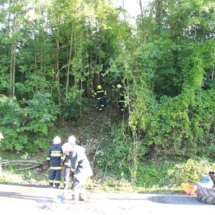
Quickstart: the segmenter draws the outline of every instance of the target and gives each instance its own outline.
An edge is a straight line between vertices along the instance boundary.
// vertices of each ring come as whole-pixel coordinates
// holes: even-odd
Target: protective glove
[[[74,176],[74,172],[71,171],[70,173],[70,177],[73,177]]]

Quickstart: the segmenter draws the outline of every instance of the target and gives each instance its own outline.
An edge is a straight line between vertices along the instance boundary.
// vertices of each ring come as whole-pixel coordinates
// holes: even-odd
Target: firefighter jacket
[[[106,90],[100,89],[102,90],[96,90],[98,91],[94,92],[92,96],[97,98],[97,100],[99,100],[106,96],[107,94]]]
[[[61,158],[62,154],[62,148],[60,144],[55,144],[53,145],[49,148],[47,158],[47,162],[50,167],[50,169],[57,170],[58,170],[62,169],[60,165]]]
[[[71,161],[69,155],[65,154],[64,152],[63,155],[62,155],[60,163],[61,163],[61,166],[67,167],[71,167]]]
[[[69,156],[70,156],[71,164],[71,171],[75,173],[75,177],[83,176],[88,177],[92,176],[93,174],[90,164],[87,158],[85,153],[85,149],[83,147],[76,145],[75,145],[72,152],[71,152]]]
[[[121,103],[125,103],[125,88],[121,87],[119,91],[120,95],[119,93],[119,97],[118,102]]]

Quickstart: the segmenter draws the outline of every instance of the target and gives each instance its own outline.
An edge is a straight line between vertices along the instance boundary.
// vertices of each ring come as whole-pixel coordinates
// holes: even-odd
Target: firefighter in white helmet
[[[71,162],[71,176],[73,177],[73,181],[72,188],[73,192],[72,196],[72,200],[76,201],[81,200],[79,201],[84,201],[86,200],[86,196],[85,185],[87,181],[88,177],[92,176],[93,174],[90,164],[86,156],[84,148],[78,145],[76,145],[76,139],[73,135],[68,138],[68,143],[70,143],[72,147],[69,155]]]
[[[125,90],[120,83],[119,85],[118,83],[117,87],[119,91],[119,98],[117,103],[118,103],[120,113],[123,114],[125,111]]]
[[[61,174],[61,170],[62,168],[60,164],[62,153],[61,140],[59,136],[56,136],[53,140],[53,145],[49,148],[47,158],[47,163],[50,168],[49,177],[49,186],[52,187],[59,188],[60,186]]]

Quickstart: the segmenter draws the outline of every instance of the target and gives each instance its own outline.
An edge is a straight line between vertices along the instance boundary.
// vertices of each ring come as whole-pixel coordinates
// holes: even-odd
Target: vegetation
[[[141,0],[137,1],[141,11],[132,24],[130,15],[121,7],[114,7],[114,0],[61,0],[41,1],[17,0],[0,2],[0,112],[1,116],[0,129],[4,136],[0,149],[2,153],[2,158],[9,153],[20,155],[37,153],[41,154],[46,151],[54,136],[60,135],[65,142],[71,132],[76,135],[86,148],[95,172],[95,179],[107,181],[109,177],[114,178],[117,182],[124,180],[132,184],[132,186],[145,187],[176,185],[189,180],[200,181],[201,175],[213,165],[215,145],[215,85],[214,81],[215,43],[214,26],[215,14],[214,10],[215,2],[206,0],[153,0],[144,8]],[[106,89],[111,100],[107,108],[107,112],[100,115],[94,109],[94,100],[90,97],[99,83]],[[119,121],[115,102],[118,98],[118,93],[115,86],[120,82],[126,89],[126,114]],[[175,178],[173,173],[169,175],[169,172],[187,169],[187,165],[191,165],[190,174],[183,172],[183,179]],[[200,169],[193,174],[193,167]]]

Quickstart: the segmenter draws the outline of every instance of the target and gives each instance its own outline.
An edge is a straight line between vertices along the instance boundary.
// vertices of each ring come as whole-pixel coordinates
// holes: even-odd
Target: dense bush
[[[168,171],[172,169],[174,165],[174,162],[170,162],[162,160],[158,162],[159,161],[150,160],[152,161],[139,162],[138,165],[136,179],[136,186],[140,187],[144,187],[146,188],[154,186],[160,187],[158,186],[164,186],[168,185],[166,178]]]
[[[182,183],[197,183],[201,182],[203,174],[204,175],[208,175],[209,171],[212,171],[214,168],[214,164],[208,161],[208,160],[198,158],[196,159],[188,159],[186,162],[177,164],[171,169],[169,170],[167,175],[164,179],[168,182],[169,186],[175,185],[179,185]]]
[[[129,153],[131,149],[131,140],[128,136],[128,139],[123,135],[125,133],[118,126],[120,125],[114,125],[116,126],[112,126],[111,137],[109,141],[105,143],[101,149],[97,152],[97,159],[96,163],[98,167],[102,169],[104,173],[104,176],[109,175],[114,176],[118,178],[125,177],[126,179],[130,179],[131,175],[130,171],[132,166],[131,159]]]
[[[58,110],[56,105],[51,102],[49,94],[35,94],[33,98],[30,100],[19,102],[14,98],[10,98],[5,96],[0,96],[0,117],[1,115],[0,129],[4,136],[3,144],[2,142],[1,147],[2,150],[13,150],[18,151],[33,152],[38,151],[38,149],[46,148],[48,139],[48,131],[51,126],[53,126],[57,116]]]
[[[215,166],[214,164],[205,159],[197,158],[195,159],[189,159],[183,162],[163,161],[153,161],[143,163],[139,163],[138,166],[136,185],[142,187],[151,187],[155,186],[162,187],[166,186],[169,187],[181,186],[182,183],[188,183],[193,184],[200,183],[203,175],[208,175],[209,171],[213,171]]]

